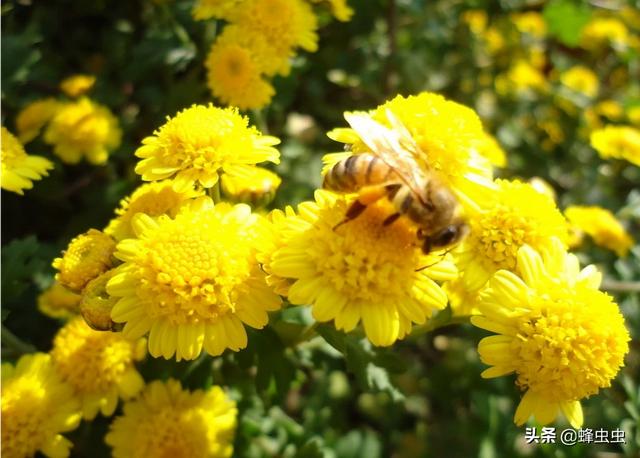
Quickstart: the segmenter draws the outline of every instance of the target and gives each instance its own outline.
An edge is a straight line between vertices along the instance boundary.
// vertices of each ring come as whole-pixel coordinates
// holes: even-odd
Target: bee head
[[[435,249],[441,249],[458,242],[468,233],[468,226],[462,221],[457,221],[446,226],[437,232],[425,237],[422,249],[425,255]]]

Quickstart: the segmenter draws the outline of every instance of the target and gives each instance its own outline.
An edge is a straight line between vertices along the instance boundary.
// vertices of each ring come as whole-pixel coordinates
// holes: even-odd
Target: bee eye
[[[442,247],[446,246],[450,244],[458,238],[460,232],[458,226],[450,225],[434,236],[432,241],[432,245]]]

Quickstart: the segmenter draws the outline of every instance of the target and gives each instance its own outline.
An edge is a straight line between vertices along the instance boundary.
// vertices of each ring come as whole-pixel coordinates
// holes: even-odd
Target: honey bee
[[[401,122],[388,110],[386,114],[392,126],[391,130],[363,113],[351,113],[345,115],[346,120],[363,141],[370,151],[353,155],[335,164],[324,177],[323,188],[344,193],[358,193],[358,197],[348,209],[344,220],[337,227],[356,218],[371,204],[386,196],[396,211],[384,220],[383,225],[389,225],[405,214],[418,228],[417,233],[423,251],[426,255],[435,249],[444,249],[460,241],[469,230],[462,217],[459,203],[452,191],[426,164],[421,165],[420,156],[425,157],[411,135]]]

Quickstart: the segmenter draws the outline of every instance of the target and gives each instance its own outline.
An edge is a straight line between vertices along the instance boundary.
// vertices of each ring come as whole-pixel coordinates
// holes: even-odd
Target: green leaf
[[[258,391],[266,391],[274,380],[278,394],[284,395],[288,390],[295,375],[295,368],[287,356],[285,347],[279,337],[272,329],[267,327],[263,330],[253,335],[251,345],[256,349],[257,359],[256,387]]]
[[[299,448],[294,456],[297,458],[322,458],[324,455],[322,451],[322,443],[321,439],[317,437],[312,437],[314,438],[309,439],[306,443]]]
[[[543,11],[543,16],[547,24],[549,34],[555,37],[562,43],[568,46],[574,47],[579,43],[583,27],[589,22],[591,15],[591,10],[585,3],[568,0],[558,0],[550,2],[546,5]]]
[[[30,236],[26,238],[15,240],[3,247],[1,256],[3,269],[1,273],[2,291],[2,303],[6,304],[21,295],[31,283],[33,276],[39,271],[44,268],[46,264],[42,256],[39,244],[35,236]]]

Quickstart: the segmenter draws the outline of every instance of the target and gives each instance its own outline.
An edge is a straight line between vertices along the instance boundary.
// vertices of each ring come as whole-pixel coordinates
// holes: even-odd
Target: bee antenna
[[[415,272],[419,272],[435,265],[443,261],[444,257],[451,252],[454,247],[451,247],[446,250],[441,254],[439,256],[440,258],[441,259],[433,263],[419,268],[415,270]]]

